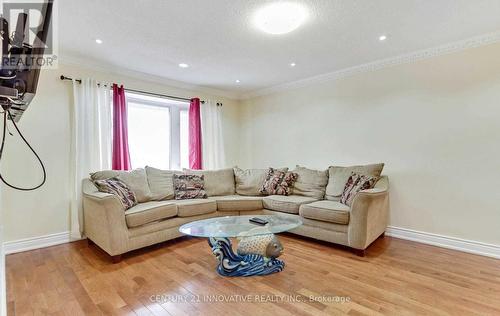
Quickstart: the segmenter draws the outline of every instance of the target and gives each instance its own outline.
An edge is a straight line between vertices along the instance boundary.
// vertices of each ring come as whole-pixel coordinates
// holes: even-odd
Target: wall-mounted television
[[[45,0],[41,5],[40,13],[41,15],[41,22],[35,30],[28,25],[28,13],[24,12],[19,13],[17,17],[17,22],[14,29],[9,29],[13,27],[5,17],[0,17],[0,31],[2,52],[1,56],[0,73],[0,104],[4,110],[8,109],[10,113],[9,118],[17,122],[26,110],[35,96],[37,88],[41,65],[44,64],[40,62],[44,57],[47,37],[50,30],[53,5],[53,0]],[[34,32],[35,36],[28,36],[30,32]],[[31,44],[29,38],[34,38]]]

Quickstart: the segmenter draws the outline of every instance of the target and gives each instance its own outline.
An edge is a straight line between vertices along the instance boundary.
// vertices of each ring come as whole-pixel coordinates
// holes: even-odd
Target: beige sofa
[[[247,194],[256,194],[255,187],[266,170],[254,169],[243,171],[235,168],[236,175],[229,169],[217,171],[201,171],[205,176],[205,184],[209,197],[205,199],[183,200],[167,199],[172,198],[172,194],[166,194],[167,200],[147,201],[149,197],[142,197],[143,202],[127,210],[116,196],[98,191],[96,187],[90,179],[83,180],[84,233],[92,243],[96,244],[111,256],[114,262],[119,261],[123,253],[182,236],[178,229],[181,225],[192,221],[219,216],[271,214],[278,214],[302,218],[303,225],[291,231],[291,233],[350,247],[359,255],[364,255],[364,250],[386,230],[389,208],[389,199],[388,194],[389,184],[387,176],[382,176],[373,189],[362,191],[355,196],[351,207],[340,203],[337,198],[328,195],[337,180],[332,178],[336,173],[330,168],[330,177],[326,186],[324,178],[317,183],[309,184],[316,179],[307,179],[307,173],[303,177],[306,181],[304,190],[294,189],[293,195],[285,196],[260,196]],[[152,196],[161,192],[154,192],[153,188],[171,191],[171,187],[158,187],[150,174],[146,174],[150,188],[144,188]],[[251,172],[258,173],[257,177]]]

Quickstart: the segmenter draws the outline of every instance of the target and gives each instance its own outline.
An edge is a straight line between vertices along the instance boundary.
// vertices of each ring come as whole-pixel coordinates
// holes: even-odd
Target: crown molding
[[[450,43],[427,49],[421,50],[406,54],[379,60],[328,73],[323,74],[291,82],[277,85],[271,87],[253,91],[240,95],[240,99],[244,100],[288,90],[341,79],[362,73],[371,72],[385,68],[405,64],[410,64],[419,61],[464,50],[478,47],[500,42],[500,31],[490,33],[455,42]]]
[[[224,97],[229,99],[238,100],[240,97],[239,93],[216,89],[175,80],[170,79],[155,75],[149,74],[144,72],[128,69],[107,64],[91,59],[79,57],[69,54],[61,54],[59,57],[59,62],[63,65],[75,66],[103,72],[107,72],[153,83],[161,84],[163,85],[172,87],[210,95],[216,97]]]
[[[133,78],[177,88],[235,100],[245,100],[275,93],[341,79],[363,73],[371,72],[394,66],[414,63],[423,60],[469,49],[483,46],[500,42],[500,31],[490,33],[446,44],[397,56],[379,60],[351,67],[294,81],[244,93],[240,93],[233,91],[221,90],[174,80],[142,72],[115,66],[69,54],[61,54],[59,61],[61,64],[78,66],[99,71],[108,72]]]

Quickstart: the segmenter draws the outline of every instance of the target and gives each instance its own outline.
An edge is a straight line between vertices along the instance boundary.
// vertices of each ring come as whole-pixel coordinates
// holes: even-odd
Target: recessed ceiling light
[[[387,38],[387,36],[385,35],[381,35],[379,38],[380,41],[385,41]]]
[[[296,65],[295,61],[294,63],[293,61],[291,64],[290,62],[290,67],[295,67]]]
[[[238,80],[235,80],[236,83],[240,83],[240,80],[236,79]]]
[[[95,39],[95,41],[97,44],[101,44],[104,42],[100,39]]]
[[[188,64],[184,63],[179,63],[178,66],[182,68],[187,68],[190,66]]]
[[[283,34],[288,33],[298,28],[306,19],[308,15],[307,9],[303,6],[297,3],[289,2],[274,2],[263,7],[257,11],[254,17],[254,22],[259,29],[270,34]]]

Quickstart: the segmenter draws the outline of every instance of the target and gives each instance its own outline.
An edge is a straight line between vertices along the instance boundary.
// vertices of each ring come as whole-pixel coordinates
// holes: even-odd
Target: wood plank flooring
[[[482,257],[387,237],[378,240],[368,249],[366,257],[358,257],[346,250],[331,245],[284,234],[280,238],[285,248],[283,258],[287,264],[283,272],[264,277],[234,278],[221,277],[214,271],[215,261],[205,239],[183,238],[126,254],[122,263],[112,264],[107,256],[95,246],[88,247],[84,241],[10,255],[6,259],[8,315],[316,315],[500,315],[500,260]]]

